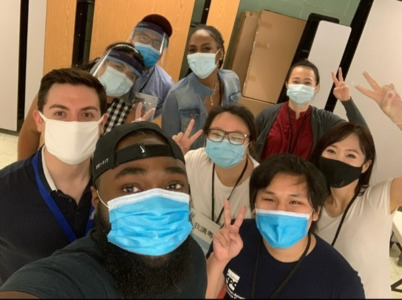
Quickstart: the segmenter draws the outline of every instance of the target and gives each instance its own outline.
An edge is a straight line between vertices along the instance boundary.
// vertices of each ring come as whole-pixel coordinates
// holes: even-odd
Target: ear
[[[317,221],[319,218],[320,213],[321,209],[320,207],[318,210],[313,212],[312,215],[311,219],[313,220],[311,221]]]
[[[318,93],[320,89],[320,84],[319,84],[317,85],[316,85],[315,89],[315,93]]]
[[[39,113],[39,110],[35,109],[33,112],[33,118],[35,122],[38,132],[44,132],[45,126],[45,122],[42,118]]]
[[[367,161],[363,164],[362,169],[362,173],[365,173],[371,165],[372,164],[372,160],[371,159]]]
[[[99,126],[100,126],[99,128],[100,136],[102,136],[104,134],[105,130],[105,125],[107,120],[109,116],[108,114],[104,114],[103,116],[103,120],[101,122]]]
[[[95,210],[99,202],[99,198],[96,188],[93,186],[91,186],[91,191],[92,197],[91,201],[93,208],[94,206]]]

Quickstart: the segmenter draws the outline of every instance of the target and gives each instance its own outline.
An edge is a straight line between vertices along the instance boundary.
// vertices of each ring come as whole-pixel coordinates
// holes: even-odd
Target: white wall
[[[402,175],[402,133],[383,113],[374,101],[358,92],[352,85],[353,82],[357,82],[367,87],[369,87],[365,79],[362,75],[362,71],[367,71],[381,85],[393,82],[401,95],[402,92],[402,2],[394,0],[375,0],[373,4],[360,40],[347,76],[346,81],[351,87],[351,93],[355,101],[365,118],[369,126],[375,141],[377,153],[377,162],[374,167],[372,179],[374,183],[388,178]],[[334,112],[344,118],[346,118],[343,106],[337,103]]]
[[[0,56],[0,64],[2,67],[2,71],[0,74],[0,87],[2,98],[0,101],[0,128],[15,131],[17,130],[17,119],[18,97],[18,69],[19,53],[20,11],[20,1],[12,0],[0,0],[0,35],[1,39]]]
[[[324,109],[329,95],[332,91],[333,80],[332,79],[331,72],[336,73],[341,61],[343,55],[351,32],[351,27],[327,21],[320,21],[309,53],[308,59],[316,65],[320,73],[320,89],[311,102],[311,105],[319,108]]]
[[[46,8],[47,0],[31,0],[29,3],[28,32],[27,47],[26,80],[25,109],[24,119],[28,112],[33,99],[38,91],[40,85],[40,81],[43,75],[44,57],[45,34],[46,12]]]

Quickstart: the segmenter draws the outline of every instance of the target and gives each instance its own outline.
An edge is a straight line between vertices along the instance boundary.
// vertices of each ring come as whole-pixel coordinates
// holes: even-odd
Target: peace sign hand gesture
[[[402,131],[402,101],[400,96],[397,92],[393,84],[389,84],[381,86],[366,72],[363,72],[363,75],[369,84],[372,88],[372,90],[366,88],[358,84],[355,85],[356,89],[368,97],[374,100],[378,104],[381,109],[393,122],[397,124]]]
[[[333,90],[333,93],[335,97],[341,101],[348,101],[351,99],[349,90],[349,86],[345,83],[343,77],[342,68],[338,68],[338,78],[336,78],[335,73],[331,71],[332,78],[335,86]]]
[[[239,229],[243,222],[246,210],[246,206],[244,206],[240,209],[239,214],[233,224],[231,224],[230,205],[228,200],[225,200],[224,207],[224,226],[218,231],[214,234],[213,241],[213,250],[215,258],[219,261],[224,261],[229,262],[233,258],[237,256],[243,247],[243,242],[239,234]]]
[[[195,119],[191,119],[187,128],[185,132],[180,132],[176,135],[173,135],[172,138],[179,146],[184,154],[186,154],[195,140],[197,140],[200,135],[201,137],[202,131],[203,133],[202,129],[199,130],[191,136],[190,135],[194,126],[195,121],[193,120]]]

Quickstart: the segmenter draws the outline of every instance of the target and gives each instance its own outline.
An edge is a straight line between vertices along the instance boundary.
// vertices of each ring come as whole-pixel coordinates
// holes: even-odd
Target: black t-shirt
[[[357,273],[349,264],[334,248],[319,237],[315,236],[317,240],[315,247],[304,259],[299,267],[277,298],[297,299],[295,298],[308,299],[317,298],[324,299],[345,298],[349,299],[364,298],[363,286]],[[297,262],[284,263],[277,260],[270,255],[263,244],[262,239],[254,219],[246,219],[239,230],[244,245],[239,255],[230,261],[224,270],[226,289],[226,298],[251,298],[253,278],[256,278],[255,283],[254,298],[269,298]],[[259,262],[256,267],[257,251],[260,251]]]
[[[89,298],[93,299],[110,298],[123,298],[121,294],[115,289],[115,282],[113,278],[103,267],[99,262],[102,258],[94,240],[93,241],[91,232],[85,237],[77,240],[66,247],[57,251],[49,257],[39,260],[25,266],[16,272],[0,287],[0,291],[16,291],[28,293],[36,296],[39,298],[50,298],[54,299],[61,298]],[[202,251],[198,244],[190,237],[190,250],[192,254],[191,268],[191,276],[184,281],[179,293],[172,296],[172,298],[205,298],[207,280],[206,277],[206,261]],[[161,298],[170,297],[171,291],[161,291]]]

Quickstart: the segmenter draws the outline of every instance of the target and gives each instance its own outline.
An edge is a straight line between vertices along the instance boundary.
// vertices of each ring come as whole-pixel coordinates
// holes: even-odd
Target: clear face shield
[[[131,55],[121,50],[112,48],[105,53],[94,66],[91,70],[90,73],[100,81],[105,88],[107,96],[111,97],[124,99],[126,103],[131,103],[134,96],[131,91],[138,77],[140,77],[143,69],[143,65]]]
[[[150,67],[156,64],[159,59],[162,55],[164,51],[168,46],[168,36],[161,31],[155,28],[155,30],[150,28],[136,27],[132,33],[129,40],[142,55],[144,59],[144,63],[145,67]]]

